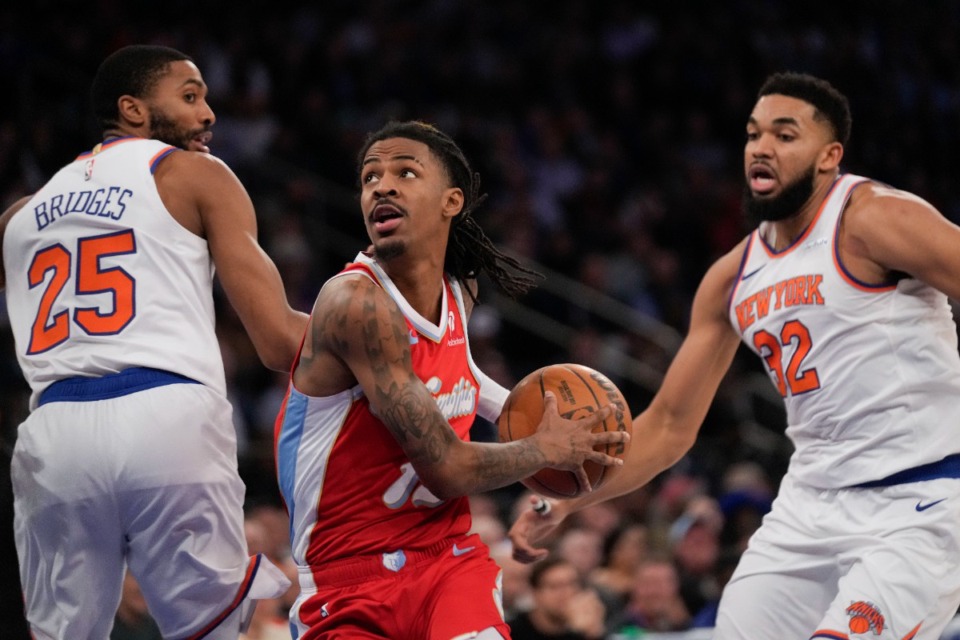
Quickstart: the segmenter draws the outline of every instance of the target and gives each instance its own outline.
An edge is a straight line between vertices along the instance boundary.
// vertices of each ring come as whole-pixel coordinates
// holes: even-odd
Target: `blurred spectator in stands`
[[[605,637],[606,631],[604,622],[605,610],[601,600],[592,589],[586,588],[579,572],[570,562],[558,557],[553,557],[533,565],[529,578],[532,591],[533,607],[528,611],[522,612],[508,620],[513,640],[599,640]]]
[[[641,563],[637,571],[631,596],[618,619],[611,624],[611,629],[619,633],[630,633],[639,630],[662,632],[682,631],[690,626],[690,614],[680,594],[680,584],[676,567],[669,558],[650,558]]]

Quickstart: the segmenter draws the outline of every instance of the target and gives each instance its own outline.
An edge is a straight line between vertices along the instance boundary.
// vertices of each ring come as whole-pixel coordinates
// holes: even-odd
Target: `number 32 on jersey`
[[[799,320],[789,320],[784,323],[778,336],[772,334],[765,330],[759,330],[753,334],[753,345],[773,375],[775,383],[781,396],[785,397],[789,394],[795,396],[820,388],[820,381],[816,368],[803,369],[803,362],[809,353],[812,345],[809,329]],[[783,355],[789,346],[794,347],[788,362],[784,363]]]
[[[34,256],[28,272],[28,282],[31,290],[46,283],[32,328],[27,355],[39,354],[55,347],[69,338],[71,329],[71,313],[73,322],[89,335],[113,335],[119,333],[128,325],[135,315],[135,279],[121,267],[102,268],[101,258],[136,253],[136,245],[133,230],[77,239],[76,247],[67,247],[58,243],[40,250]],[[53,313],[54,305],[69,282],[73,282],[77,296],[109,293],[113,299],[112,309],[105,311],[96,306],[84,307],[78,306]],[[77,257],[74,266],[73,254]]]

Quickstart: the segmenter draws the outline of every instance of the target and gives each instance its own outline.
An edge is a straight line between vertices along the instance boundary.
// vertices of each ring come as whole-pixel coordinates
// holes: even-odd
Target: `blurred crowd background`
[[[434,122],[461,143],[490,196],[477,218],[495,242],[547,276],[537,291],[512,304],[485,286],[471,328],[475,358],[486,372],[509,388],[531,370],[553,362],[581,362],[609,374],[638,413],[651,398],[685,328],[694,289],[708,266],[748,232],[740,212],[744,125],[764,77],[777,70],[807,71],[828,79],[850,98],[855,123],[843,168],[915,192],[960,223],[960,5],[948,0],[823,3],[779,0],[702,2],[435,0],[217,3],[170,0],[164,3],[40,1],[0,6],[0,202],[5,206],[38,188],[54,171],[99,141],[87,104],[88,86],[100,61],[119,46],[135,43],[169,44],[195,58],[210,89],[209,100],[217,115],[211,149],[237,172],[257,206],[262,244],[280,267],[291,303],[308,312],[321,283],[367,245],[357,205],[356,154],[365,134],[393,118]],[[531,571],[511,563],[504,533],[525,493],[520,485],[475,498],[476,525],[505,565],[508,614],[550,608],[554,617],[595,612],[583,626],[586,636],[709,626],[717,597],[746,539],[766,512],[790,456],[780,401],[754,356],[741,351],[689,455],[648,487],[571,520],[557,539],[555,557],[573,563],[572,579],[564,581],[564,564]],[[287,379],[262,368],[237,319],[221,296],[218,320],[248,493],[249,540],[283,561],[285,522],[273,476],[272,425]],[[0,313],[0,552],[4,564],[0,637],[24,638],[13,544],[9,459],[28,399],[4,313]],[[250,637],[285,637],[280,600]],[[147,623],[130,594],[117,618]],[[478,420],[474,438],[496,439],[495,426]],[[586,585],[596,601],[567,604]]]

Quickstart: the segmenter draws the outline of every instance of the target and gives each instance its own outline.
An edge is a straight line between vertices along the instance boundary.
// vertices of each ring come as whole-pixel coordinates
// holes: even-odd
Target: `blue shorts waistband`
[[[893,474],[885,478],[856,485],[853,488],[871,488],[886,487],[922,481],[946,478],[960,478],[960,454],[953,454],[939,461],[922,465]]]
[[[59,380],[49,385],[41,394],[38,401],[38,406],[54,402],[87,402],[115,398],[151,388],[173,384],[200,384],[195,380],[183,375],[151,368],[135,367],[112,374],[96,377],[75,377]]]

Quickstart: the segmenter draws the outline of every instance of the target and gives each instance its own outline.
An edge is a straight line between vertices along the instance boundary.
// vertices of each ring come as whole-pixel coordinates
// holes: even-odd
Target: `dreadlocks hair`
[[[806,102],[814,107],[814,115],[817,120],[826,120],[832,128],[835,140],[846,146],[848,142],[852,126],[852,119],[848,98],[826,81],[806,73],[786,72],[771,74],[758,91],[758,99],[767,95],[776,94],[795,98]]]
[[[106,58],[99,67],[92,83],[90,96],[93,113],[99,125],[105,130],[117,125],[120,118],[117,102],[121,96],[128,95],[138,98],[142,98],[149,94],[159,79],[165,75],[170,63],[180,61],[193,62],[192,58],[175,49],[157,45],[130,45],[117,50]]]
[[[453,218],[444,264],[445,271],[461,282],[475,279],[484,271],[499,289],[512,298],[518,297],[533,288],[542,275],[521,265],[519,261],[499,250],[488,237],[472,215],[487,196],[480,193],[480,175],[472,170],[463,152],[452,138],[434,126],[420,121],[391,121],[379,130],[368,135],[358,155],[358,175],[362,170],[362,163],[370,147],[376,142],[391,138],[403,138],[424,143],[442,164],[452,186],[459,188],[464,192],[463,210]],[[466,287],[474,303],[479,302],[472,287]]]

